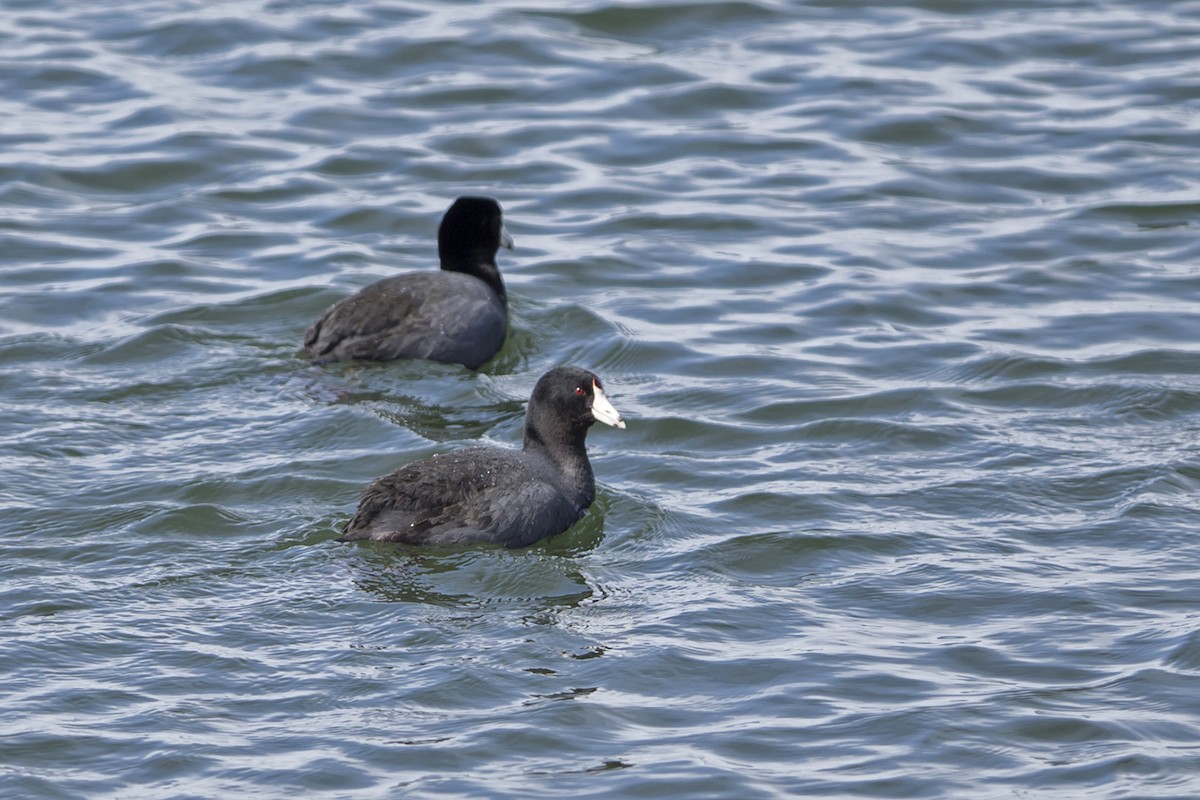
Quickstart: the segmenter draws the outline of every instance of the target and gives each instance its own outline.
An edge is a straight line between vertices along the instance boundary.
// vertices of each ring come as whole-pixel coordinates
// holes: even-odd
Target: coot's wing
[[[556,486],[540,480],[526,482],[510,491],[498,493],[489,505],[490,524],[489,529],[492,533],[487,539],[512,548],[526,546],[539,540],[565,531],[582,516],[584,510],[571,500]]]
[[[449,363],[457,363],[476,370],[500,349],[505,339],[507,323],[503,304],[486,285],[474,278],[447,274],[455,280],[446,284],[442,294],[425,298],[404,323],[380,334],[367,355],[353,355],[349,357],[388,360],[399,358],[424,358]]]
[[[413,316],[420,306],[421,298],[418,288],[422,280],[415,274],[385,279],[365,287],[357,293],[334,304],[304,334],[304,348],[309,356],[318,360],[357,357],[345,354],[346,349],[368,351],[372,344]]]

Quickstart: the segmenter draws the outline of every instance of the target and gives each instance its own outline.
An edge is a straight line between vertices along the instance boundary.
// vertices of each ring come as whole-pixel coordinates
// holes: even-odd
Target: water
[[[1198,2],[860,3],[498,0],[494,2],[6,2],[0,17],[0,420],[1,513],[0,796],[17,798],[412,797],[1194,797],[1200,794],[1200,354]],[[572,531],[526,550],[416,549],[333,542],[367,481],[412,459],[478,443],[518,445],[525,398],[539,374],[559,362],[597,370],[630,427],[592,430],[598,502]],[[503,202],[518,250],[500,255],[514,308],[507,347],[479,373],[426,363],[313,368],[296,357],[303,330],[328,304],[376,278],[433,265],[436,220],[455,195],[489,193]]]

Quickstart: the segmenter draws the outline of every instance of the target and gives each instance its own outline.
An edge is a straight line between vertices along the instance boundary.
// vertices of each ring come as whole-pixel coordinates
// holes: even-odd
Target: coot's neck
[[[443,247],[440,256],[440,265],[442,270],[464,273],[478,278],[490,287],[506,306],[507,300],[506,290],[495,260],[494,252],[490,253],[484,248],[475,248],[465,251],[447,250]]]
[[[531,425],[527,419],[524,437],[524,451],[542,453],[560,469],[567,489],[575,494],[576,502],[588,506],[594,499],[595,492],[594,475],[587,455],[585,443],[587,428],[544,430],[536,424]]]

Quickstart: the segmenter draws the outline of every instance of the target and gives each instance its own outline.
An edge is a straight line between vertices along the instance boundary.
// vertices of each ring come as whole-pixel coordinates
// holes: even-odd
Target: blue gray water
[[[1200,3],[1139,0],[836,2],[151,0],[5,0],[0,10],[0,796],[7,798],[775,797],[1182,798],[1200,797]],[[525,550],[408,548],[333,542],[367,481],[415,458],[479,443],[518,446],[525,399],[538,375],[561,362],[595,369],[630,425],[590,433],[599,501],[572,531]],[[490,194],[503,202],[518,249],[500,254],[512,299],[513,330],[503,352],[480,372],[426,363],[315,368],[296,357],[302,331],[328,304],[376,278],[433,266],[436,221],[457,194]]]

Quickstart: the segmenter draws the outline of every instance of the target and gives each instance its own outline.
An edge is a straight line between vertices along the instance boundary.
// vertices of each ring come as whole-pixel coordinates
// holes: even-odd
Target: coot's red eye
[[[580,387],[576,387],[575,392],[575,396],[580,396],[584,395],[585,391],[584,388]]]

